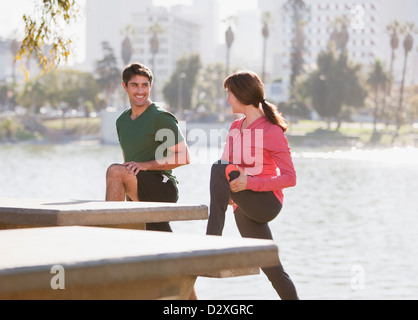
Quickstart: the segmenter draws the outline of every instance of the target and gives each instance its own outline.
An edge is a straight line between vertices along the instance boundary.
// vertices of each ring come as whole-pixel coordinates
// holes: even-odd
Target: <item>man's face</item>
[[[131,105],[131,107],[141,107],[148,106],[150,103],[149,96],[152,86],[150,82],[146,76],[136,75],[132,77],[127,86],[123,82],[123,87],[128,94]]]

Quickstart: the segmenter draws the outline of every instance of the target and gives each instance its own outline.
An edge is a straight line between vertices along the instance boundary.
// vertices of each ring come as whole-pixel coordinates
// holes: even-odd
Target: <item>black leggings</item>
[[[225,215],[231,196],[238,207],[234,213],[236,223],[242,237],[273,240],[273,239],[268,223],[274,219],[282,209],[282,205],[273,192],[258,192],[246,190],[234,194],[230,190],[229,182],[235,179],[239,176],[239,171],[226,172],[229,164],[223,164],[219,161],[212,166],[210,186],[210,214],[207,227],[207,235],[222,235],[225,219]],[[277,266],[262,269],[267,276],[276,291],[282,300],[294,300],[298,298],[295,286],[280,262]]]
[[[158,172],[148,171],[140,171],[137,176],[138,195],[139,201],[148,202],[159,202],[176,203],[178,200],[178,191],[176,187],[171,180],[167,180],[163,175]],[[146,223],[146,230],[153,231],[157,231],[172,232],[169,222],[162,222],[160,223]]]

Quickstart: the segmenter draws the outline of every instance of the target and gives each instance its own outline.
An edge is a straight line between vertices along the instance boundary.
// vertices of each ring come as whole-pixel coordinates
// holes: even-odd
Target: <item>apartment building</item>
[[[150,42],[151,36],[150,27],[158,23],[162,32],[158,34],[159,42],[159,50],[155,57],[154,73],[157,80],[161,82],[166,81],[174,69],[177,59],[186,53],[199,52],[199,26],[185,19],[168,8],[153,6],[152,0],[122,0],[118,1],[110,0],[87,0],[86,13],[86,29],[87,37],[85,69],[94,70],[95,62],[103,58],[102,42],[107,41],[113,49],[121,68],[124,67],[122,57],[122,42],[125,36],[124,31],[129,26],[132,30],[129,35],[132,46],[132,55],[131,60],[143,63],[151,67],[153,59]]]
[[[156,79],[162,79],[166,80],[171,75],[175,68],[176,62],[179,58],[186,54],[195,53],[199,53],[199,28],[197,24],[185,19],[164,7],[148,7],[146,11],[133,14],[132,25],[135,31],[132,37],[133,54],[132,61],[139,61],[151,66],[153,62],[153,55],[150,42],[151,35],[149,29],[150,26],[158,24],[161,29],[158,35],[159,43],[159,50],[155,57],[154,72]]]
[[[304,63],[307,68],[315,64],[318,53],[325,48],[332,32],[332,24],[336,18],[346,16],[350,21],[348,30],[349,38],[347,47],[351,60],[368,67],[378,58],[388,65],[390,61],[390,53],[389,37],[386,31],[387,24],[395,19],[402,22],[409,21],[418,23],[417,1],[411,0],[396,1],[392,0],[304,0],[308,10],[304,18],[306,22],[304,27],[305,43]],[[293,27],[291,15],[283,11],[283,6],[288,0],[259,0],[260,11],[270,11],[275,19],[274,23],[271,27],[271,33],[269,38],[268,47],[270,51],[267,62],[268,68],[271,72],[271,78],[282,78],[284,83],[288,83],[291,70],[290,60],[292,47]],[[402,66],[399,58],[395,65],[395,79],[400,77]],[[411,62],[416,64],[416,50],[412,55]],[[397,56],[403,56],[401,45]]]
[[[319,52],[325,48],[333,31],[332,25],[335,20],[344,16],[349,22],[348,28],[349,40],[347,44],[347,49],[352,60],[367,66],[372,63],[378,58],[383,59],[379,37],[382,32],[380,18],[380,6],[377,0],[366,0],[362,2],[334,0],[323,1],[317,0],[309,0],[308,5],[309,14],[307,25],[305,30],[306,36],[305,44],[307,49],[305,57],[307,64],[315,63]],[[288,17],[285,22],[286,26],[287,35],[291,37],[290,21]],[[283,41],[287,46],[291,45],[288,39]],[[289,64],[285,63],[284,68],[289,68]]]

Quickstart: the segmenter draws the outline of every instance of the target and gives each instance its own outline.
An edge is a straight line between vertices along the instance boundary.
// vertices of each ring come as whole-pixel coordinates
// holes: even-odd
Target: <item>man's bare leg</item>
[[[128,173],[129,172],[124,165],[114,164],[108,168],[106,176],[106,201],[125,201],[126,195],[133,201],[139,201],[138,196],[137,180],[136,176]]]

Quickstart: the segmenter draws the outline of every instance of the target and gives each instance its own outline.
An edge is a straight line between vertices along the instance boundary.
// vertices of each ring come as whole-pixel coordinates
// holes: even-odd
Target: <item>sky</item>
[[[21,30],[18,32],[23,33],[22,21],[21,18],[23,14],[33,12],[35,0],[19,0],[15,1],[5,0],[0,0],[0,37],[7,38],[14,34],[16,30]],[[223,18],[234,13],[238,10],[257,9],[257,0],[220,0],[221,14],[221,18]],[[157,5],[167,6],[179,4],[188,4],[192,3],[192,0],[154,0],[154,4]],[[86,0],[79,0],[80,4]]]
[[[13,1],[7,0],[0,0],[0,38],[12,38],[17,35],[18,40],[22,38],[24,33],[24,26],[22,20],[23,14],[31,14],[34,10],[34,4],[37,0],[17,0]],[[220,0],[220,11],[221,19],[234,14],[239,10],[249,10],[257,8],[258,0]],[[80,22],[73,31],[72,38],[77,52],[77,48],[83,48],[85,39],[82,33],[84,23]],[[153,0],[154,5],[167,6],[181,4],[191,4],[193,0]],[[78,55],[78,62],[82,62],[84,55],[81,49]],[[77,0],[81,4],[85,3],[85,0]]]
[[[4,0],[0,0],[0,37],[7,38],[11,37],[14,33],[16,29],[20,28],[23,32],[23,23],[21,18],[24,13],[31,13],[33,9],[33,0],[22,0],[16,1]]]

